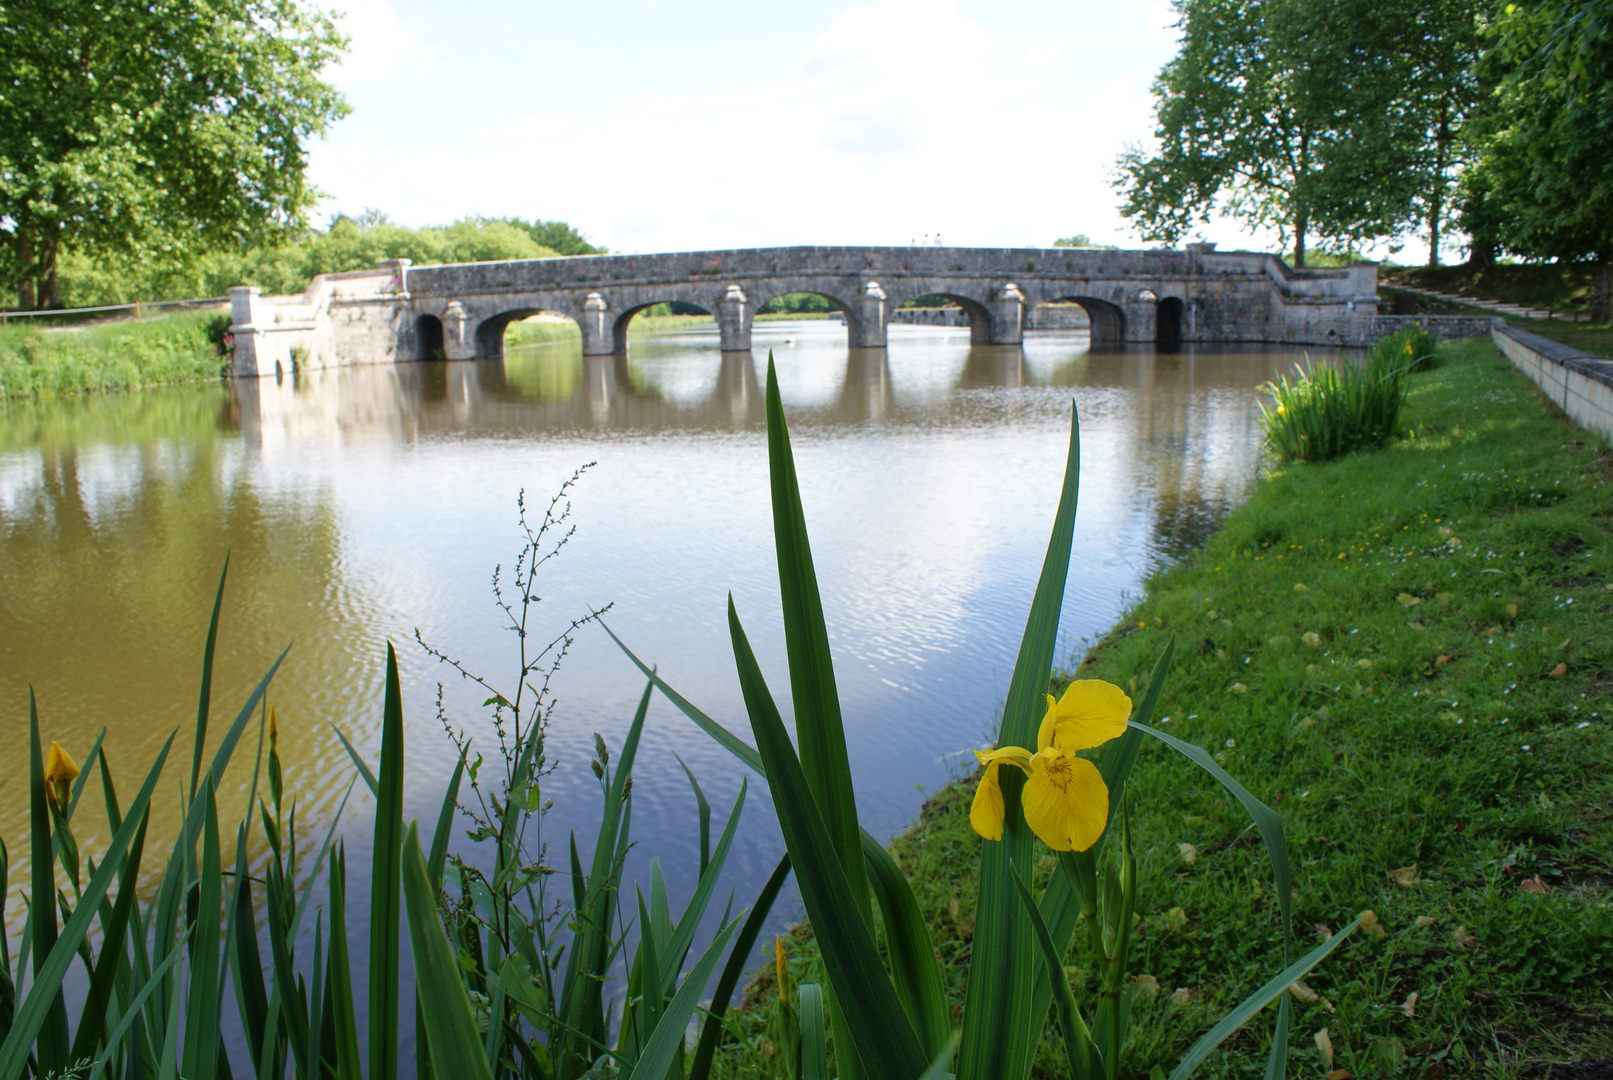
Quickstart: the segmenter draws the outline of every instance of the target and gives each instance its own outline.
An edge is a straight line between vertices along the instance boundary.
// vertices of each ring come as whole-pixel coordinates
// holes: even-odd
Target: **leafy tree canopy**
[[[303,225],[316,194],[305,179],[305,143],[347,110],[341,96],[319,76],[347,44],[327,13],[292,0],[0,0],[0,286],[17,289],[22,306],[51,306],[57,301],[56,264],[62,250],[130,253],[164,259],[219,245],[251,243]]]
[[[1138,223],[1147,239],[1176,243],[1214,211],[1226,211],[1252,229],[1272,229],[1294,246],[1294,264],[1303,266],[1309,236],[1335,249],[1401,233],[1421,215],[1431,198],[1436,218],[1441,211],[1431,184],[1448,185],[1451,159],[1427,153],[1442,108],[1447,137],[1456,118],[1451,109],[1466,64],[1445,39],[1462,20],[1459,4],[1428,0],[1386,6],[1371,0],[1175,0],[1182,37],[1180,51],[1155,80],[1157,149],[1131,148],[1121,157],[1116,179],[1124,213]]]

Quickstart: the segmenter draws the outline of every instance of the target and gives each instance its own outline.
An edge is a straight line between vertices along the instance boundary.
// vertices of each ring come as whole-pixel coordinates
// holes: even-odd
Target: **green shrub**
[[[217,333],[217,316],[190,314],[143,321],[77,328],[54,329],[25,327],[0,331],[0,398],[36,397],[41,395],[74,394],[217,378],[223,371],[222,336]]]
[[[1419,345],[1408,338],[1399,346],[1380,347],[1402,336],[1398,334],[1375,347],[1366,364],[1316,365],[1298,369],[1299,377],[1292,382],[1285,376],[1265,388],[1272,398],[1272,407],[1262,406],[1261,424],[1266,442],[1282,461],[1325,461],[1357,449],[1382,446],[1391,436],[1407,391],[1407,374],[1412,370],[1405,351],[1409,346],[1415,359]]]
[[[1437,338],[1422,326],[1411,325],[1379,340],[1371,351],[1375,360],[1380,360],[1385,364],[1397,360],[1411,372],[1429,371],[1433,366]]]

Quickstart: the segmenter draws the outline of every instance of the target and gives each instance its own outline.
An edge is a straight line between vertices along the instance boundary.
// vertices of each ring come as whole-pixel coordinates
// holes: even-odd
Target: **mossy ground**
[[[1167,731],[1205,747],[1284,818],[1294,872],[1296,934],[1302,945],[1372,909],[1384,934],[1361,932],[1307,979],[1308,997],[1295,1000],[1289,1074],[1321,1078],[1327,1073],[1315,1035],[1326,1029],[1337,1068],[1361,1078],[1545,1075],[1545,1063],[1613,1058],[1613,454],[1555,411],[1485,340],[1442,345],[1436,370],[1416,376],[1399,435],[1387,448],[1272,472],[1200,552],[1154,577],[1146,598],[1079,664],[1079,674],[1137,689],[1169,638],[1177,650],[1159,713]],[[1133,974],[1152,976],[1160,990],[1139,1000],[1125,1073],[1171,1066],[1212,1021],[1280,968],[1280,939],[1266,859],[1241,810],[1207,775],[1159,746],[1145,749],[1129,789],[1141,871]],[[979,844],[966,822],[972,779],[944,789],[892,846],[926,912],[956,1004],[967,985]],[[727,1076],[769,1076],[768,1038],[776,991],[764,972],[733,1020]],[[1210,1076],[1260,1076],[1272,1028],[1270,1011],[1231,1038],[1204,1068]],[[807,927],[787,942],[795,979],[823,978]],[[1063,1076],[1063,1049],[1050,1026],[1037,1075]],[[1077,947],[1069,968],[1082,1001],[1091,1002],[1090,962]]]

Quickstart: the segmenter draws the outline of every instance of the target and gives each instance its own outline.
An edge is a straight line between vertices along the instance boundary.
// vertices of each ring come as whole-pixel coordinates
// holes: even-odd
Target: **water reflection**
[[[614,600],[613,627],[713,716],[744,731],[744,710],[732,674],[723,598],[732,591],[775,689],[786,686],[769,510],[762,384],[770,351],[777,366],[830,625],[864,824],[880,835],[897,830],[949,771],[940,754],[981,743],[1002,699],[1054,509],[1075,398],[1083,431],[1081,505],[1063,624],[1067,649],[1110,626],[1152,568],[1194,545],[1250,485],[1258,453],[1256,387],[1297,359],[1287,350],[1090,351],[1085,334],[1033,334],[1022,348],[971,346],[966,330],[895,326],[888,350],[848,350],[844,328],[825,323],[758,324],[755,355],[721,354],[715,331],[637,337],[631,358],[583,358],[576,343],[512,349],[503,362],[427,363],[316,371],[249,383],[0,408],[0,703],[0,736],[13,754],[26,744],[28,681],[37,686],[46,736],[82,752],[104,722],[120,783],[128,783],[168,731],[192,718],[207,611],[226,554],[231,568],[215,701],[231,710],[289,641],[296,643],[273,689],[293,787],[310,837],[328,820],[350,777],[329,725],[338,724],[374,759],[384,638],[396,643],[405,682],[410,817],[432,815],[450,763],[435,709],[440,672],[411,641],[413,630],[496,676],[513,650],[487,595],[492,567],[513,557],[515,494],[543,499],[583,461],[600,462],[575,495],[578,537],[545,585],[544,615],[563,620]],[[551,738],[550,837],[588,836],[598,797],[586,766],[595,730],[618,746],[642,684],[603,635],[583,635],[563,674]],[[639,754],[634,819],[641,850],[661,855],[674,897],[687,896],[699,850],[680,753],[716,804],[736,796],[741,776],[728,757],[658,701]],[[782,841],[755,783],[727,880],[743,903],[775,864]],[[26,850],[25,784],[0,786],[0,830],[15,857]],[[477,731],[481,697],[446,679],[442,700],[449,722]],[[232,778],[220,803],[243,806],[246,787]],[[347,816],[362,831],[368,804],[360,793]]]

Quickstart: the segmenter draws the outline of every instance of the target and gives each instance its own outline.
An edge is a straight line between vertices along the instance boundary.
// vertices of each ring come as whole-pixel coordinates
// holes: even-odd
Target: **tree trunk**
[[[1449,136],[1449,105],[1448,100],[1443,105],[1434,147],[1435,157],[1430,196],[1429,228],[1430,242],[1428,266],[1433,267],[1440,265],[1439,251],[1445,187],[1445,154]]]
[[[33,258],[33,247],[30,235],[24,227],[19,226],[17,234],[18,261],[20,268],[20,278],[18,286],[18,307],[22,310],[34,310],[36,305]]]
[[[1593,321],[1604,322],[1613,322],[1613,256],[1603,255],[1600,260],[1593,297],[1591,314]]]
[[[53,228],[46,232],[39,256],[39,281],[38,306],[40,310],[61,307],[58,295],[57,260],[59,249],[59,232]]]
[[[1308,230],[1308,211],[1302,209],[1296,212],[1294,227],[1295,229],[1293,263],[1295,269],[1305,269],[1306,241],[1306,234]]]

